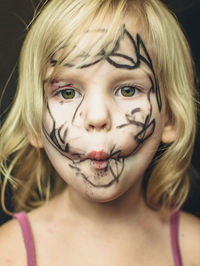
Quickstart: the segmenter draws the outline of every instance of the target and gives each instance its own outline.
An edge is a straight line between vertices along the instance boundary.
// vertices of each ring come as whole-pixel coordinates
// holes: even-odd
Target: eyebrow
[[[117,68],[113,67],[111,71],[110,70],[109,75],[116,75],[119,77],[116,79],[115,77],[115,80],[129,79],[137,79],[148,78],[149,80],[154,79],[154,74],[152,70],[148,65],[144,64],[140,64],[140,66],[136,68],[129,70],[131,69],[121,68]],[[45,85],[48,81],[49,82],[54,79],[59,81],[63,81],[76,80],[78,75],[79,79],[82,75],[81,71],[85,71],[85,68],[73,68],[68,65],[64,65],[60,67],[59,67],[58,71],[57,71],[52,75],[52,79],[50,79],[51,75],[43,81]]]
[[[123,84],[131,82],[131,83],[135,83],[142,86],[146,86],[144,88],[147,86],[151,86],[153,77],[153,74],[151,75],[142,71],[135,73],[133,73],[137,71],[135,71],[131,73],[129,71],[125,71],[125,69],[123,74],[121,70],[119,73],[119,74],[114,73],[110,75],[106,83],[111,85],[109,86],[113,86],[113,84]],[[84,76],[83,76],[79,73],[73,74],[75,73],[66,73],[68,74],[62,73],[62,75],[58,75],[53,78],[56,82],[60,83],[61,82],[68,84],[84,84],[85,80]],[[51,81],[50,79],[49,81],[48,79],[50,88],[56,86],[52,86]]]

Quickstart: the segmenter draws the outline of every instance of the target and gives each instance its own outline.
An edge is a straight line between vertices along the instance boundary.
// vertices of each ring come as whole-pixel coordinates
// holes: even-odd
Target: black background
[[[0,0],[0,93],[1,95],[8,81],[8,85],[6,89],[0,106],[1,118],[1,124],[5,118],[6,112],[11,104],[13,99],[17,82],[17,66],[20,49],[26,34],[26,26],[30,21],[34,11],[40,0]],[[178,18],[185,33],[191,47],[194,60],[196,65],[197,77],[197,87],[199,91],[200,63],[200,0],[165,0],[164,2],[171,8]],[[195,148],[192,161],[193,169],[193,176],[197,177],[196,181],[193,183],[189,197],[184,207],[185,210],[194,214],[200,217],[200,183],[199,179],[200,165],[200,154],[199,150],[200,146],[199,135],[199,131],[198,129],[196,140]],[[0,207],[0,224],[7,220],[8,218],[2,211]],[[10,78],[12,71],[14,71],[12,77]],[[9,204],[9,196],[8,198],[8,206]]]

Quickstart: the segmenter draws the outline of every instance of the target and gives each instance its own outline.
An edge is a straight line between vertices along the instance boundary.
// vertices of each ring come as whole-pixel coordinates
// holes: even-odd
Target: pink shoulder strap
[[[183,265],[182,262],[180,249],[179,244],[179,238],[178,240],[179,234],[179,222],[180,212],[179,210],[175,212],[171,215],[170,227],[171,235],[171,241],[173,254],[175,265],[176,266],[181,266]]]
[[[26,213],[25,212],[21,212],[14,215],[13,218],[17,219],[20,225],[22,232],[25,245],[26,249],[27,256],[27,260],[28,266],[36,266],[36,258],[35,253],[34,242],[32,233],[30,224]]]

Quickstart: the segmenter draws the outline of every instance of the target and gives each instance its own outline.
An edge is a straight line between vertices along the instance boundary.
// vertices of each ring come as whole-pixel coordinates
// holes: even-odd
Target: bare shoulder
[[[23,239],[20,227],[17,221],[13,219],[13,220],[10,221],[1,226],[0,227],[0,265],[3,266],[21,266],[26,265],[26,253]]]
[[[185,266],[194,265],[200,265],[200,251],[199,253],[200,247],[200,219],[190,214],[183,212],[181,212],[180,221],[180,229],[179,234],[180,244],[183,261]]]

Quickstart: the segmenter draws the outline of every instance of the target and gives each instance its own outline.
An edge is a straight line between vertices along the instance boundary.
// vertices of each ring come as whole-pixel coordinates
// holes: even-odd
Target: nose
[[[85,128],[87,131],[91,131],[96,130],[96,131],[105,130],[109,131],[111,128],[112,123],[111,120],[111,115],[108,101],[105,100],[106,97],[103,97],[103,95],[99,95],[99,93],[94,93],[94,95],[88,97],[87,101],[86,99],[84,110],[85,108],[84,124]]]

